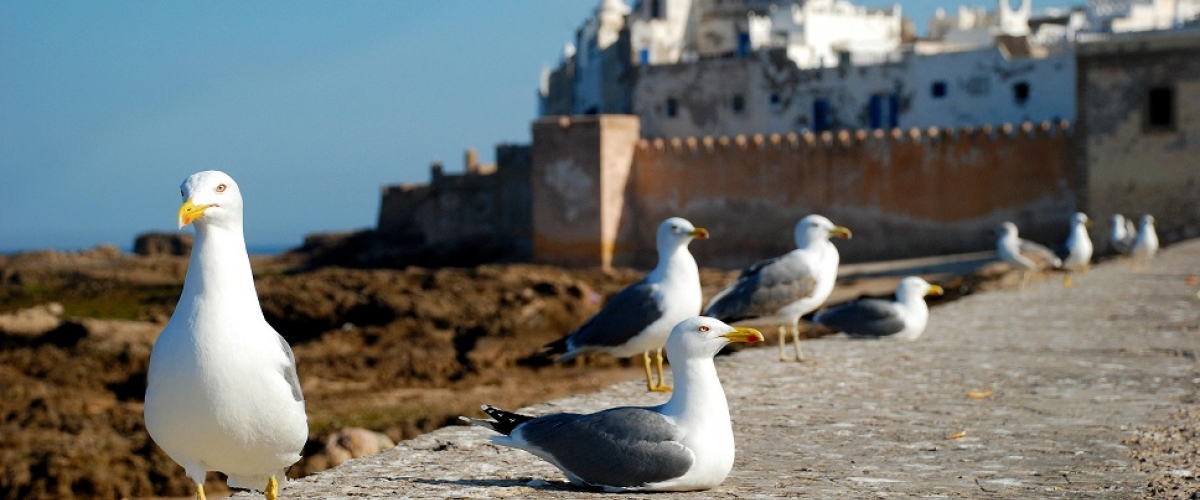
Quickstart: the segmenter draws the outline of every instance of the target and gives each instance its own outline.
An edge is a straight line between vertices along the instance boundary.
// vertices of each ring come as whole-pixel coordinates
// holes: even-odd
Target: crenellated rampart
[[[717,137],[696,137],[638,140],[624,197],[626,207],[613,260],[614,264],[652,265],[654,226],[664,218],[678,214],[712,230],[713,239],[693,245],[693,253],[708,266],[738,267],[754,259],[780,254],[793,248],[792,229],[797,219],[809,213],[821,213],[855,231],[855,239],[838,244],[847,260],[886,259],[993,248],[992,228],[1004,219],[1016,222],[1029,237],[1050,243],[1065,238],[1068,218],[1077,205],[1075,168],[1071,157],[1072,126],[1066,121],[943,129],[905,129]]]

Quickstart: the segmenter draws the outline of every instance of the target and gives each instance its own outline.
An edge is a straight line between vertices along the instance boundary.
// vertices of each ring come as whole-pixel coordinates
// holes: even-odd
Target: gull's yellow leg
[[[278,482],[274,476],[270,476],[268,482],[267,488],[264,493],[264,497],[268,500],[277,500],[278,494]]]
[[[1063,286],[1068,288],[1073,287],[1073,282],[1072,275],[1070,272],[1066,272],[1064,276],[1063,281]]]
[[[800,336],[800,330],[799,323],[793,327],[793,339],[795,347],[796,354],[795,359],[796,362],[801,362],[805,361],[805,360],[802,354]]]
[[[656,352],[656,364],[658,379],[658,383],[650,390],[656,392],[669,392],[674,389],[670,386],[665,385],[665,379],[663,365],[663,348],[659,348]]]
[[[779,358],[781,362],[789,361],[787,360],[785,348],[786,336],[786,326],[780,325],[778,330],[779,336]]]
[[[652,374],[651,367],[651,362],[649,354],[649,351],[645,351],[643,354],[645,374],[646,376],[647,390],[652,392],[655,391],[655,387]]]
[[[205,496],[203,488],[203,484],[201,483],[202,484],[197,484],[197,499],[200,500],[206,500],[206,496]]]

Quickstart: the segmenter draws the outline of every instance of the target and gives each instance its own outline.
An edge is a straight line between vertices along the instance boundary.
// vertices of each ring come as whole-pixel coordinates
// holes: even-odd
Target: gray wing
[[[1053,251],[1046,247],[1037,243],[1023,239],[1019,239],[1019,250],[1022,255],[1041,260],[1056,268],[1061,266],[1061,261]]]
[[[811,296],[817,286],[812,267],[802,258],[789,258],[785,256],[767,260],[754,264],[743,271],[735,282],[715,297],[703,314],[728,322],[733,322],[775,314],[779,309],[793,302]]]
[[[560,466],[586,483],[599,486],[635,487],[680,477],[690,469],[694,460],[693,452],[678,441],[682,438],[680,431],[660,414],[647,408],[621,407],[586,415],[572,414],[557,414],[541,417],[519,425],[515,431],[524,441],[551,456]]]
[[[293,352],[287,341],[280,335],[276,332],[281,346],[287,357],[288,361],[287,365],[283,368],[283,376],[290,385],[293,397],[297,401],[304,401],[298,377],[296,366],[296,360]]]
[[[610,299],[600,311],[567,337],[567,345],[572,349],[584,346],[617,346],[623,344],[642,332],[650,325],[662,317],[663,312],[654,296],[657,287],[644,279],[621,291]]]
[[[905,325],[903,319],[892,305],[892,301],[870,298],[866,298],[833,307],[819,313],[814,318],[814,322],[827,326],[854,336],[871,336],[880,337],[894,334],[903,330]]]

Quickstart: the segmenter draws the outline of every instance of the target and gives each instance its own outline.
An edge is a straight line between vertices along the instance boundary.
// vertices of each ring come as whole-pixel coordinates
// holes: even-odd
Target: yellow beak
[[[1092,219],[1089,219],[1085,221],[1085,227],[1091,228],[1092,226],[1093,228],[1093,222],[1090,220]]]
[[[195,220],[204,216],[206,209],[210,207],[207,205],[195,205],[190,197],[179,209],[178,216],[178,227],[181,229],[192,223]]]
[[[695,228],[689,235],[697,239],[703,240],[708,239],[709,235],[708,231],[704,228]]]
[[[752,343],[765,341],[763,336],[757,329],[742,327],[734,327],[736,331],[721,335],[731,342],[745,342]]]
[[[937,285],[930,285],[930,286],[926,294],[927,295],[940,296],[944,294],[944,289]]]
[[[835,226],[829,233],[830,237],[835,237],[849,239],[852,237],[852,233],[848,228],[840,226]]]

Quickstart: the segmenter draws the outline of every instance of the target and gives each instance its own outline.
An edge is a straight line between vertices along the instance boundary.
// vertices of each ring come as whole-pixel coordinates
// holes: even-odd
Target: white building
[[[1178,28],[1196,20],[1200,15],[1200,1],[1196,0],[1088,0],[1088,8],[1094,32],[1121,33],[1136,31],[1162,30]]]
[[[929,38],[916,40],[901,15],[900,6],[872,10],[843,0],[642,0],[630,8],[620,0],[602,0],[594,15],[577,31],[576,50],[542,78],[541,114],[632,113],[642,118],[642,134],[648,138],[906,127],[956,127],[1029,121],[1075,120],[1075,66],[1073,45],[1078,32],[1098,30],[1155,29],[1184,23],[1200,14],[1200,0],[1093,0],[1088,8],[1034,16],[1031,0],[1023,0],[1014,8],[1005,0],[997,0],[995,11],[961,7],[954,16],[941,12],[931,21]]]

